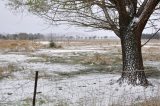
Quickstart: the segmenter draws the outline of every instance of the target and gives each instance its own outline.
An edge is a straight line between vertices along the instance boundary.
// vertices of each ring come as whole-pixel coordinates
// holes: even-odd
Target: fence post
[[[38,71],[36,71],[35,77],[35,81],[34,90],[33,99],[32,106],[36,106],[36,96],[37,88],[38,76]]]

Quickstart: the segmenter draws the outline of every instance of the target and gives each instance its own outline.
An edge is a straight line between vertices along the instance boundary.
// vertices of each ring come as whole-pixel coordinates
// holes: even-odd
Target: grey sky
[[[75,34],[75,33],[79,34],[94,35],[106,36],[107,35],[115,35],[110,31],[96,31],[90,32],[93,30],[88,29],[87,31],[86,29],[77,27],[64,25],[62,26],[50,26],[44,23],[44,21],[36,16],[30,14],[24,13],[16,13],[16,14],[12,12],[8,9],[5,6],[3,1],[0,1],[0,33],[17,33],[21,32],[32,33],[52,33],[67,34]]]
[[[44,24],[43,20],[42,20],[39,18],[30,14],[20,13],[14,14],[16,13],[11,12],[10,10],[6,8],[3,1],[0,1],[0,16],[1,14],[0,19],[0,33],[16,33],[20,32],[37,33],[49,33],[53,30],[56,30],[57,33],[60,29],[61,28],[54,27],[51,31],[51,28],[48,28],[48,25]]]
[[[44,21],[37,17],[30,14],[26,14],[19,13],[15,14],[10,11],[5,6],[3,1],[0,1],[0,33],[17,33],[21,32],[32,33],[52,33],[50,32],[63,34],[70,33],[83,33],[89,35],[98,35],[102,36],[111,35],[115,35],[110,31],[97,31],[91,32],[91,30],[84,30],[84,28],[82,28],[71,26],[54,26],[50,27],[46,24],[44,24]],[[150,30],[148,31],[144,31],[147,32],[152,31]]]

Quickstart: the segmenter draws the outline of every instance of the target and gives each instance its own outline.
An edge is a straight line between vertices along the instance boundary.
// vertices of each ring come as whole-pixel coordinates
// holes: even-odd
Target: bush
[[[57,45],[55,42],[51,41],[50,42],[49,47],[52,48],[62,48],[62,46],[61,45]]]
[[[52,48],[56,48],[57,46],[55,42],[51,41],[50,42],[49,47]]]

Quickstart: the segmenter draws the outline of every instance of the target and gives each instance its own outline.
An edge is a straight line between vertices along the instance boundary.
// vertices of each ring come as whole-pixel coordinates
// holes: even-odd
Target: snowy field
[[[37,106],[119,106],[132,105],[146,100],[151,98],[160,96],[160,54],[160,42],[156,43],[152,42],[144,47],[143,56],[144,54],[144,64],[146,68],[146,72],[149,80],[153,85],[146,88],[139,86],[134,87],[130,85],[124,84],[120,86],[116,81],[120,78],[120,74],[122,70],[121,63],[121,51],[119,43],[103,43],[91,45],[92,44],[82,45],[78,45],[79,42],[73,43],[77,45],[72,45],[72,41],[70,44],[58,49],[45,48],[39,49],[33,52],[0,52],[0,70],[1,74],[0,79],[0,106],[31,106],[32,102],[34,86],[35,75],[35,71],[39,71],[38,85],[37,90]],[[47,46],[48,42],[41,42]]]

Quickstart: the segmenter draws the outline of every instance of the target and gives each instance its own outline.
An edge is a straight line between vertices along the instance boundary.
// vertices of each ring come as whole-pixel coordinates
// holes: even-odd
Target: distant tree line
[[[0,34],[0,39],[13,40],[52,40],[50,39],[55,40],[73,40],[88,39],[107,39],[108,37],[109,36],[99,37],[94,35],[94,36],[83,37],[81,36],[76,35],[75,37],[71,36],[67,36],[63,35],[64,36],[60,35],[52,34],[46,35],[39,33],[34,33],[36,34],[30,33],[20,33],[16,34]],[[142,39],[148,39],[154,34],[149,34],[146,33],[142,34]],[[151,39],[160,39],[160,33],[158,33]]]
[[[150,34],[142,34],[142,39],[150,39],[152,37],[154,33]],[[151,39],[160,39],[160,33],[156,33],[158,34],[154,35],[155,36]]]
[[[64,35],[52,33],[44,35],[45,34],[35,33],[36,34],[30,33],[19,33],[17,34],[0,34],[0,39],[11,40],[44,40],[51,41],[49,40],[55,41],[59,41],[74,40],[83,40],[87,39],[85,40],[90,39],[88,40],[95,39],[106,39],[109,37],[107,36],[95,36],[97,35],[90,36],[86,36],[74,35],[76,36],[72,35],[74,36],[68,35]]]
[[[43,39],[44,37],[44,35],[39,33],[33,34],[31,33],[27,34],[29,33],[19,33],[17,34],[0,34],[0,39],[13,40],[30,40]]]

